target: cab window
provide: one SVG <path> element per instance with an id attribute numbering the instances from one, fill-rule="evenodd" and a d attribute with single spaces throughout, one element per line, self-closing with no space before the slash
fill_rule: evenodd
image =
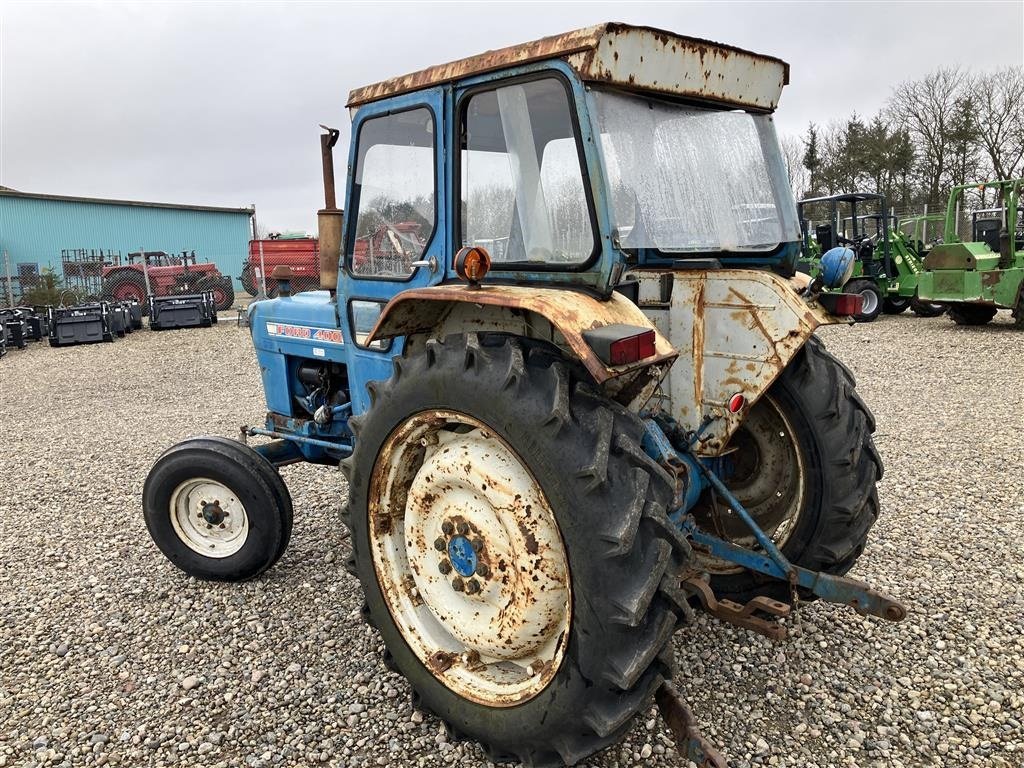
<path id="1" fill-rule="evenodd" d="M 435 226 L 436 180 L 434 157 L 434 119 L 428 108 L 417 108 L 365 120 L 360 128 L 353 193 L 357 216 L 354 238 L 349 246 L 350 269 L 355 275 L 406 279 L 414 271 L 411 264 L 422 256 L 431 238 Z"/>
<path id="2" fill-rule="evenodd" d="M 485 246 L 492 258 L 494 269 L 536 265 L 544 267 L 573 266 L 588 261 L 595 248 L 593 226 L 567 88 L 556 78 L 546 78 L 473 93 L 464 104 L 461 121 L 460 184 L 461 211 L 460 222 L 461 245 Z"/>

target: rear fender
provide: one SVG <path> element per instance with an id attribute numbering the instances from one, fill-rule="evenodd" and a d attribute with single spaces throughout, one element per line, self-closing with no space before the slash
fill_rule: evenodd
<path id="1" fill-rule="evenodd" d="M 764 270 L 722 269 L 677 271 L 637 270 L 626 276 L 640 281 L 638 306 L 680 353 L 652 400 L 651 407 L 671 415 L 686 431 L 697 431 L 704 425 L 698 453 L 709 456 L 720 455 L 750 409 L 768 389 L 820 325 L 850 322 L 847 318 L 836 317 L 799 295 L 809 278 L 799 273 L 789 280 Z M 738 413 L 730 413 L 729 400 L 739 393 L 747 403 Z"/>
<path id="2" fill-rule="evenodd" d="M 636 411 L 647 401 L 676 358 L 677 352 L 646 316 L 630 301 L 617 293 L 602 301 L 583 292 L 558 288 L 488 285 L 473 290 L 461 284 L 444 284 L 404 291 L 388 302 L 370 335 L 370 341 L 395 337 L 414 337 L 441 338 L 450 334 L 488 331 L 506 332 L 550 342 L 581 363 L 596 384 L 615 399 Z M 582 337 L 585 331 L 617 323 L 655 329 L 655 355 L 630 365 L 607 366 Z"/>

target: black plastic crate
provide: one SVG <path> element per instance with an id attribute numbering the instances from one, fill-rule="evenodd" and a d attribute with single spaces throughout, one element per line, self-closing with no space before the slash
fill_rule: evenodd
<path id="1" fill-rule="evenodd" d="M 106 301 L 72 307 L 51 308 L 49 312 L 49 344 L 54 347 L 100 342 L 112 342 L 114 338 L 110 308 Z"/>
<path id="2" fill-rule="evenodd" d="M 6 335 L 6 342 L 8 347 L 23 349 L 27 346 L 29 338 L 29 328 L 23 312 L 17 308 L 0 309 L 0 323 L 4 324 Z"/>
<path id="3" fill-rule="evenodd" d="M 217 322 L 216 310 L 213 299 L 213 293 L 168 296 L 150 296 L 149 301 L 150 308 L 149 319 L 150 328 L 154 330 L 162 330 L 201 327 L 208 327 Z"/>

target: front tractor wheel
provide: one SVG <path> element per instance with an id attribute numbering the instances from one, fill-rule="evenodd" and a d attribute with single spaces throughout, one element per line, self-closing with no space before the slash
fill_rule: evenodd
<path id="1" fill-rule="evenodd" d="M 997 314 L 997 308 L 989 305 L 964 303 L 949 304 L 948 314 L 955 324 L 963 326 L 980 326 L 989 323 Z"/>
<path id="2" fill-rule="evenodd" d="M 883 296 L 875 281 L 864 279 L 857 279 L 849 282 L 843 289 L 845 293 L 859 294 L 862 299 L 862 307 L 861 312 L 854 316 L 855 321 L 861 323 L 872 322 L 882 313 L 883 305 Z"/>
<path id="3" fill-rule="evenodd" d="M 217 437 L 204 437 L 189 440 L 172 447 L 157 460 L 144 485 L 143 504 L 146 525 L 155 543 L 172 563 L 190 575 L 204 580 L 241 581 L 255 577 L 275 563 L 286 549 L 292 528 L 292 506 L 289 493 L 275 467 L 256 451 L 236 441 Z"/>
<path id="4" fill-rule="evenodd" d="M 447 721 L 454 730 L 482 742 L 493 759 L 540 765 L 573 763 L 618 740 L 672 669 L 670 643 L 679 608 L 662 589 L 690 559 L 690 548 L 664 515 L 672 492 L 668 476 L 640 450 L 641 424 L 635 416 L 596 393 L 551 351 L 502 336 L 474 337 L 434 342 L 397 360 L 393 378 L 370 389 L 374 402 L 367 414 L 352 423 L 358 437 L 350 463 L 350 499 L 345 518 L 352 531 L 355 570 L 365 591 L 368 619 L 381 633 L 393 666 L 408 678 L 422 706 Z"/>
<path id="5" fill-rule="evenodd" d="M 886 314 L 896 315 L 905 312 L 911 305 L 911 300 L 909 297 L 895 296 L 890 296 L 883 299 L 882 311 Z"/>
<path id="6" fill-rule="evenodd" d="M 848 572 L 863 550 L 879 509 L 876 484 L 882 475 L 882 464 L 872 439 L 875 420 L 855 392 L 853 375 L 812 336 L 764 396 L 757 401 L 727 447 L 725 484 L 793 564 L 839 576 Z M 711 559 L 703 564 L 712 575 L 711 584 L 717 595 L 743 603 L 759 595 L 787 602 L 793 597 L 788 584 Z M 703 529 L 752 549 L 758 549 L 755 539 L 737 515 L 708 491 L 692 513 Z"/>

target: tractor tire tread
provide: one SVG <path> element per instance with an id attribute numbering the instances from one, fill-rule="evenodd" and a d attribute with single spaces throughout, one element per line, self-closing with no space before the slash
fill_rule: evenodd
<path id="1" fill-rule="evenodd" d="M 671 637 L 684 611 L 669 592 L 679 581 L 678 572 L 692 558 L 688 543 L 667 519 L 664 511 L 673 497 L 670 477 L 638 448 L 644 427 L 637 417 L 580 380 L 574 367 L 549 354 L 536 354 L 515 337 L 481 338 L 470 335 L 428 341 L 420 352 L 407 353 L 390 380 L 373 386 L 375 405 L 363 416 L 349 421 L 354 433 L 362 433 L 351 461 L 343 466 L 350 479 L 349 502 L 342 518 L 352 533 L 354 564 L 368 597 L 366 621 L 387 624 L 385 640 L 389 648 L 397 640 L 402 652 L 392 647 L 395 665 L 411 678 L 415 705 L 452 723 L 452 707 L 464 707 L 464 725 L 494 759 L 516 759 L 527 765 L 572 764 L 617 741 L 649 701 L 658 685 L 673 674 Z M 447 390 L 459 371 L 467 372 L 476 402 L 495 402 L 486 421 L 513 444 L 517 428 L 544 437 L 552 456 L 563 456 L 567 466 L 578 460 L 580 470 L 565 472 L 564 487 L 574 487 L 575 498 L 593 500 L 586 505 L 587 520 L 578 522 L 572 510 L 555 511 L 562 529 L 576 582 L 599 578 L 604 588 L 582 596 L 574 591 L 574 627 L 588 621 L 584 631 L 574 631 L 555 681 L 545 691 L 516 708 L 541 707 L 549 691 L 559 689 L 558 702 L 521 733 L 522 720 L 502 731 L 503 719 L 489 720 L 487 708 L 458 698 L 419 664 L 402 639 L 380 596 L 368 543 L 364 506 L 378 443 L 394 427 L 392 413 L 410 409 L 418 391 L 444 385 Z M 568 542 L 589 543 L 590 551 L 576 554 Z"/>

